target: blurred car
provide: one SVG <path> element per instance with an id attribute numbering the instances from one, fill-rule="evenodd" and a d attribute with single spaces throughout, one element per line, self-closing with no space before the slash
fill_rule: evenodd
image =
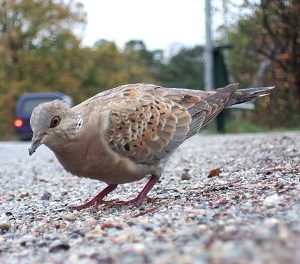
<path id="1" fill-rule="evenodd" d="M 32 131 L 30 125 L 30 117 L 32 112 L 35 107 L 41 103 L 58 99 L 62 100 L 71 106 L 73 105 L 73 101 L 71 97 L 59 92 L 52 92 L 46 93 L 42 92 L 40 93 L 27 93 L 19 97 L 16 109 L 16 117 L 13 121 L 14 130 L 22 140 L 28 140 L 32 138 Z"/>

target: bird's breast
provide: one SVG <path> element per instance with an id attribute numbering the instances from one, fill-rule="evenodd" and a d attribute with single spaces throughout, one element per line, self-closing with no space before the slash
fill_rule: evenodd
<path id="1" fill-rule="evenodd" d="M 62 150 L 55 152 L 58 159 L 66 171 L 78 176 L 83 177 L 100 180 L 110 184 L 119 184 L 131 182 L 139 180 L 151 173 L 154 173 L 155 169 L 150 166 L 137 164 L 126 158 L 119 155 L 113 151 L 104 143 L 100 140 L 89 140 L 85 139 L 85 141 L 80 140 L 74 141 L 65 146 Z"/>

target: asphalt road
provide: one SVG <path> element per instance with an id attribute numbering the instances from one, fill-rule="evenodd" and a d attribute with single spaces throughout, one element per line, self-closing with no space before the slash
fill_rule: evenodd
<path id="1" fill-rule="evenodd" d="M 196 136 L 181 146 L 169 161 L 160 181 L 151 192 L 150 196 L 158 198 L 152 203 L 144 203 L 139 206 L 102 206 L 81 211 L 70 211 L 66 206 L 80 203 L 96 194 L 105 184 L 97 181 L 79 178 L 66 173 L 49 150 L 44 147 L 40 148 L 31 158 L 27 154 L 28 142 L 0 142 L 0 263 L 175 263 L 300 263 L 300 132 L 245 135 Z M 133 197 L 142 189 L 145 181 L 123 185 L 117 188 L 109 198 L 127 199 Z"/>

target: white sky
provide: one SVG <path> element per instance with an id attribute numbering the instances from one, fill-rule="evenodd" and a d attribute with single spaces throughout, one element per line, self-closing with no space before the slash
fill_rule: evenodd
<path id="1" fill-rule="evenodd" d="M 123 47 L 126 42 L 133 39 L 139 39 L 143 40 L 148 49 L 168 49 L 173 45 L 179 43 L 186 46 L 193 46 L 197 44 L 203 44 L 205 39 L 204 0 L 78 0 L 84 5 L 84 9 L 87 13 L 87 25 L 84 32 L 83 44 L 89 46 L 93 45 L 98 39 L 105 39 L 116 42 L 119 47 Z"/>

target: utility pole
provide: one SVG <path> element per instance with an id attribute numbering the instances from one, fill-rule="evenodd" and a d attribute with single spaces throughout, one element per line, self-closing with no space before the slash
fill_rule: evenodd
<path id="1" fill-rule="evenodd" d="M 229 41 L 228 36 L 228 6 L 227 8 L 228 4 L 227 1 L 229 0 L 223 0 L 223 17 L 224 33 L 224 37 L 225 45 L 227 45 Z"/>
<path id="2" fill-rule="evenodd" d="M 211 27 L 212 29 L 211 12 L 211 1 L 209 0 L 205 0 L 205 18 L 206 32 L 206 36 L 205 51 L 204 49 L 205 55 L 204 57 L 205 61 L 205 90 L 209 90 L 213 89 L 214 85 L 213 84 L 213 49 L 212 36 L 212 32 Z"/>

